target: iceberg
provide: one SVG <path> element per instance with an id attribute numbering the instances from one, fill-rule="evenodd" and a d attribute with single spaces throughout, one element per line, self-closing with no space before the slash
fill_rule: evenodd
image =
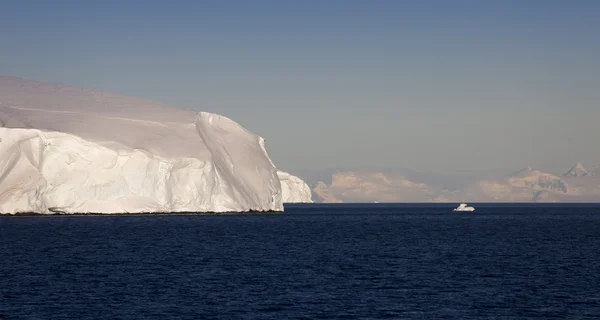
<path id="1" fill-rule="evenodd" d="M 264 139 L 247 130 L 232 120 L 217 114 L 181 109 L 146 100 L 93 90 L 9 77 L 0 77 L 0 213 L 12 214 L 21 212 L 54 213 L 222 212 L 283 211 L 281 183 L 275 166 L 267 154 Z"/>
<path id="2" fill-rule="evenodd" d="M 298 177 L 282 171 L 278 171 L 277 173 L 281 183 L 282 195 L 282 202 L 287 203 L 312 203 L 312 193 L 310 187 L 302 180 Z"/>

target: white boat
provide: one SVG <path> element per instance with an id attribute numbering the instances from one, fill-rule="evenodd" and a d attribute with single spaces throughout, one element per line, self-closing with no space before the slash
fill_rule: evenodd
<path id="1" fill-rule="evenodd" d="M 475 211 L 475 208 L 473 207 L 468 207 L 466 203 L 462 203 L 456 208 L 452 210 L 455 211 Z"/>

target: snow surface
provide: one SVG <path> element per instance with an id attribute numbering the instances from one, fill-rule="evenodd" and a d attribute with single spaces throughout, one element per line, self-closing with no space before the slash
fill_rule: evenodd
<path id="1" fill-rule="evenodd" d="M 180 109 L 141 99 L 91 90 L 8 77 L 0 77 L 0 213 L 32 212 L 45 213 L 58 212 L 71 213 L 182 212 L 283 211 L 282 190 L 277 170 L 265 151 L 264 140 L 226 117 L 209 113 Z"/>
<path id="2" fill-rule="evenodd" d="M 310 188 L 304 181 L 297 177 L 288 173 L 282 171 L 278 171 L 277 173 L 281 183 L 282 193 L 282 198 L 284 203 L 312 203 L 312 193 Z"/>
<path id="3" fill-rule="evenodd" d="M 589 176 L 590 174 L 580 162 L 579 162 L 562 175 L 564 177 L 582 177 Z"/>

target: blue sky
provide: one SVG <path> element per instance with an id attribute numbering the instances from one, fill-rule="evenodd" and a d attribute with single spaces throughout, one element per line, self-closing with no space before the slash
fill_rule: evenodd
<path id="1" fill-rule="evenodd" d="M 600 165 L 600 58 L 600 1 L 127 1 L 4 1 L 0 2 L 0 74 L 98 89 L 155 100 L 176 106 L 225 114 L 267 139 L 268 152 L 279 167 L 291 171 L 338 166 L 385 166 L 453 174 L 514 170 L 529 164 L 550 171 L 561 171 L 581 160 L 586 166 Z"/>

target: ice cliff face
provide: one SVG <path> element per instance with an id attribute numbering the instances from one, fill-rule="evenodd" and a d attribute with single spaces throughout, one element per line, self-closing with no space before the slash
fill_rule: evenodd
<path id="1" fill-rule="evenodd" d="M 288 173 L 282 171 L 278 171 L 277 173 L 281 183 L 282 193 L 282 201 L 285 203 L 312 203 L 312 194 L 310 188 L 304 181 L 297 177 Z"/>
<path id="2" fill-rule="evenodd" d="M 277 170 L 267 155 L 263 139 L 228 118 L 219 115 L 180 109 L 140 99 L 84 89 L 0 76 L 0 213 L 33 212 L 45 213 L 56 212 L 74 213 L 177 212 L 283 211 L 281 188 Z"/>

